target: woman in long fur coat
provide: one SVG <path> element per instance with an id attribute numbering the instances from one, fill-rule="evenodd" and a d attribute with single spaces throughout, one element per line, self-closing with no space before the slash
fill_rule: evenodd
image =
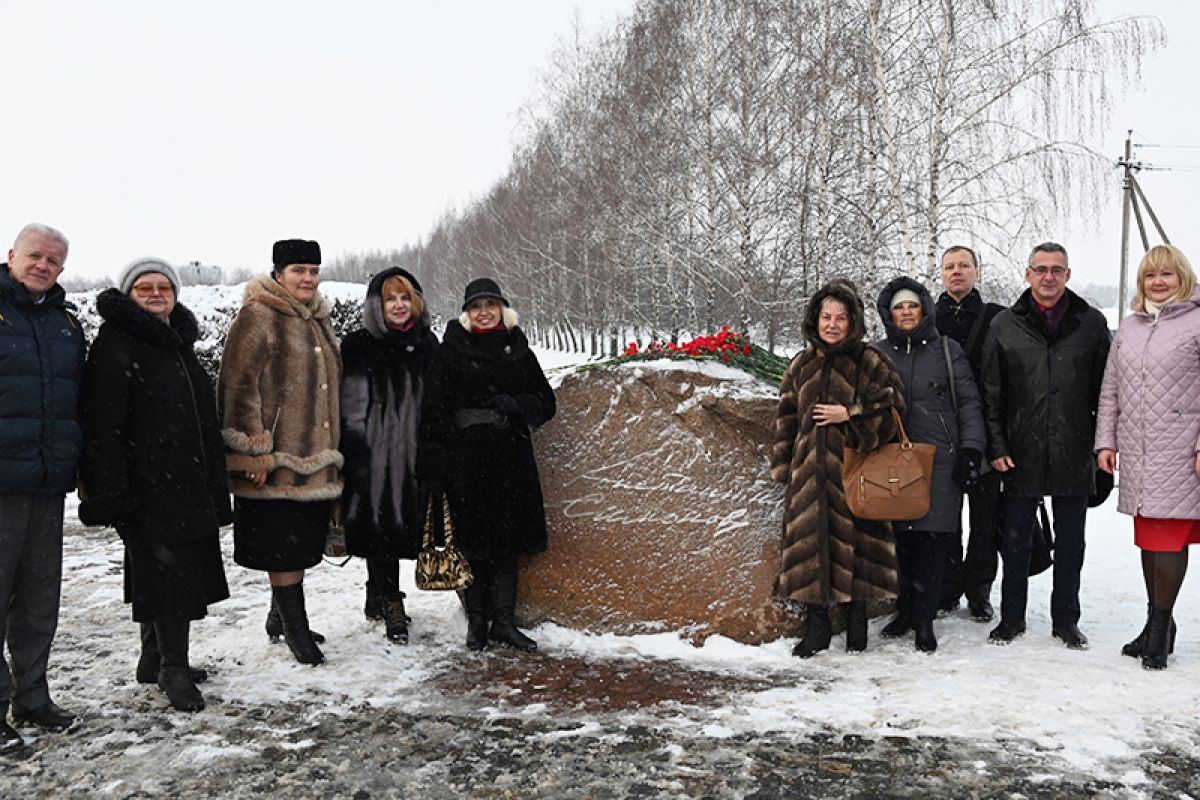
<path id="1" fill-rule="evenodd" d="M 363 308 L 363 327 L 349 334 L 342 342 L 343 374 L 340 405 L 342 424 L 341 451 L 344 457 L 345 488 L 342 501 L 347 553 L 367 559 L 368 580 L 365 613 L 369 619 L 383 619 L 388 640 L 407 643 L 408 623 L 399 582 L 399 559 L 415 559 L 420 547 L 425 496 L 419 490 L 415 474 L 419 414 L 426 380 L 438 342 L 430 327 L 430 318 L 418 279 L 400 267 L 390 267 L 371 278 Z"/>
<path id="2" fill-rule="evenodd" d="M 434 493 L 443 488 L 449 500 L 458 542 L 471 565 L 475 582 L 462 594 L 468 618 L 467 648 L 478 651 L 493 642 L 528 651 L 536 649 L 536 643 L 515 627 L 514 616 L 518 575 L 518 556 L 543 552 L 548 543 L 541 487 L 532 444 L 532 431 L 555 415 L 555 397 L 513 311 L 494 280 L 483 278 L 471 281 L 465 291 L 462 316 L 448 324 L 434 364 L 422 414 L 418 474 Z"/>
<path id="3" fill-rule="evenodd" d="M 268 572 L 273 597 L 265 629 L 273 641 L 282 635 L 297 662 L 316 665 L 326 660 L 318 645 L 324 639 L 309 628 L 303 588 L 304 570 L 321 562 L 330 525 L 333 501 L 342 495 L 339 401 L 341 367 L 338 344 L 330 322 L 330 308 L 318 291 L 321 254 L 317 241 L 283 240 L 274 244 L 272 274 L 255 277 L 246 284 L 243 304 L 227 335 L 221 366 L 218 393 L 234 503 L 234 559 L 240 566 Z"/>
<path id="4" fill-rule="evenodd" d="M 896 432 L 890 408 L 904 411 L 901 380 L 889 358 L 864 340 L 864 306 L 852 282 L 834 278 L 814 294 L 805 309 L 802 330 L 807 346 L 791 361 L 782 381 L 770 465 L 771 477 L 787 485 L 783 527 L 783 556 L 776 594 L 805 607 L 808 623 L 805 635 L 792 652 L 805 659 L 829 647 L 831 636 L 829 608 L 836 604 L 847 604 L 847 651 L 865 650 L 867 639 L 866 603 L 896 597 L 897 573 L 893 531 L 888 523 L 855 519 L 847 508 L 841 475 L 844 446 L 866 453 L 891 440 Z"/>

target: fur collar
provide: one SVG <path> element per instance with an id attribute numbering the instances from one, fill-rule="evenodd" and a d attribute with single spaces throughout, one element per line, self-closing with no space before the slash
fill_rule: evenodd
<path id="1" fill-rule="evenodd" d="M 398 266 L 394 266 L 380 272 L 373 276 L 368 286 L 366 298 L 363 305 L 362 322 L 364 327 L 373 338 L 382 339 L 395 332 L 388 328 L 384 320 L 381 296 L 383 283 L 391 277 L 400 276 L 409 281 L 417 292 L 421 294 L 420 284 L 411 273 Z M 422 293 L 423 308 L 421 317 L 416 321 L 411 331 L 419 332 L 431 328 L 431 317 L 428 306 Z"/>
<path id="2" fill-rule="evenodd" d="M 318 290 L 312 301 L 305 305 L 300 303 L 269 275 L 259 275 L 247 282 L 244 291 L 243 304 L 259 303 L 281 313 L 307 320 L 313 318 L 320 319 L 330 317 L 330 308 Z"/>
<path id="3" fill-rule="evenodd" d="M 198 339 L 198 324 L 192 312 L 183 305 L 177 302 L 170 315 L 167 325 L 141 308 L 130 298 L 114 287 L 101 292 L 97 299 L 97 311 L 107 324 L 111 324 L 118 330 L 138 340 L 157 347 L 177 348 L 182 345 L 191 346 Z"/>

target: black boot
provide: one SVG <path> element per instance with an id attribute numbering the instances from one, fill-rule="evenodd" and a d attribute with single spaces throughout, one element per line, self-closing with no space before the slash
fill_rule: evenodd
<path id="1" fill-rule="evenodd" d="M 1153 609 L 1151 613 L 1142 658 L 1142 665 L 1145 669 L 1160 670 L 1167 668 L 1170 638 L 1173 621 L 1171 609 Z"/>
<path id="2" fill-rule="evenodd" d="M 1144 654 L 1146 640 L 1149 630 L 1151 617 L 1154 609 L 1152 605 L 1148 604 L 1147 620 L 1142 630 L 1136 638 L 1125 644 L 1122 648 L 1122 654 L 1130 657 L 1138 658 Z M 1172 617 L 1170 625 L 1168 644 L 1168 653 L 1173 653 L 1177 630 L 1176 624 Z"/>
<path id="3" fill-rule="evenodd" d="M 867 650 L 868 632 L 865 604 L 861 602 L 850 602 L 847 607 L 846 648 L 847 652 L 860 652 Z"/>
<path id="4" fill-rule="evenodd" d="M 828 610 L 824 605 L 806 604 L 806 612 L 807 626 L 804 636 L 794 647 L 792 651 L 793 655 L 800 658 L 810 658 L 818 652 L 828 649 L 831 641 L 832 633 Z"/>
<path id="5" fill-rule="evenodd" d="M 157 683 L 161 660 L 153 623 L 140 623 L 142 649 L 136 670 L 136 681 L 145 684 Z M 194 683 L 202 683 L 206 681 L 208 676 L 207 671 L 189 666 L 189 675 Z"/>
<path id="6" fill-rule="evenodd" d="M 368 579 L 366 583 L 366 596 L 364 606 L 364 614 L 366 619 L 372 621 L 380 621 L 385 620 L 385 613 L 383 603 L 383 599 L 377 591 L 373 581 Z"/>
<path id="7" fill-rule="evenodd" d="M 914 624 L 915 637 L 914 635 L 916 649 L 921 652 L 932 653 L 936 651 L 938 645 L 932 621 L 919 621 Z"/>
<path id="8" fill-rule="evenodd" d="M 523 633 L 516 627 L 514 619 L 518 577 L 515 568 L 513 571 L 493 572 L 491 581 L 489 597 L 490 602 L 491 626 L 488 635 L 489 642 L 505 644 L 518 650 L 529 652 L 537 650 L 537 643 Z"/>
<path id="9" fill-rule="evenodd" d="M 166 694 L 172 706 L 178 710 L 188 712 L 197 712 L 205 707 L 204 699 L 190 676 L 188 664 L 189 630 L 190 624 L 186 619 L 154 622 L 154 633 L 161 659 L 161 663 L 157 680 L 158 687 Z"/>
<path id="10" fill-rule="evenodd" d="M 382 603 L 385 625 L 385 636 L 392 642 L 403 644 L 407 644 L 409 639 L 408 624 L 409 618 L 406 614 L 403 600 L 406 595 L 402 592 L 397 592 L 382 598 Z"/>
<path id="11" fill-rule="evenodd" d="M 283 626 L 283 622 L 278 609 L 274 592 L 265 625 L 266 631 L 272 643 L 277 643 L 284 633 Z M 310 629 L 309 633 L 314 642 L 318 644 L 322 644 L 326 641 L 324 636 L 319 632 Z"/>
<path id="12" fill-rule="evenodd" d="M 907 611 L 898 611 L 894 617 L 881 629 L 881 635 L 887 638 L 898 638 L 903 636 L 910 632 L 913 628 L 912 618 Z"/>
<path id="13" fill-rule="evenodd" d="M 489 591 L 487 573 L 473 566 L 474 579 L 471 585 L 459 593 L 467 616 L 467 632 L 466 645 L 470 651 L 482 651 L 488 647 L 488 597 Z"/>
<path id="14" fill-rule="evenodd" d="M 278 611 L 281 621 L 283 636 L 296 660 L 302 664 L 318 665 L 325 662 L 325 657 L 317 645 L 315 638 L 309 628 L 302 582 L 282 587 L 273 587 L 274 606 Z"/>

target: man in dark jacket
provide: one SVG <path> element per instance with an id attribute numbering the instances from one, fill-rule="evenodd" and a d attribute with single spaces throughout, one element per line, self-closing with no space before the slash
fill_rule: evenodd
<path id="1" fill-rule="evenodd" d="M 21 230 L 8 254 L 8 264 L 0 264 L 0 600 L 0 634 L 6 632 L 9 660 L 0 659 L 0 753 L 22 747 L 23 740 L 6 719 L 10 704 L 14 722 L 59 732 L 71 726 L 77 718 L 51 702 L 46 677 L 48 658 L 57 625 L 61 577 L 64 495 L 73 489 L 82 440 L 78 414 L 85 345 L 82 329 L 70 312 L 63 289 L 57 284 L 69 248 L 65 236 L 50 227 L 31 223 Z"/>
<path id="2" fill-rule="evenodd" d="M 987 468 L 967 491 L 970 530 L 964 559 L 961 543 L 948 549 L 941 603 L 942 610 L 950 611 L 958 607 L 960 597 L 965 595 L 972 618 L 980 622 L 990 622 L 995 614 L 989 597 L 998 566 L 998 549 L 1002 527 L 1001 480 L 999 472 Z M 936 323 L 939 333 L 956 341 L 965 352 L 982 396 L 982 364 L 985 335 L 993 318 L 1004 309 L 1001 305 L 984 301 L 976 287 L 981 275 L 976 253 L 969 247 L 958 245 L 947 249 L 942 256 L 941 271 L 944 290 L 935 305 Z"/>
<path id="3" fill-rule="evenodd" d="M 1066 250 L 1060 244 L 1044 243 L 1033 248 L 1026 271 L 1029 287 L 1012 307 L 998 314 L 990 327 L 985 342 L 983 371 L 991 465 L 1003 475 L 1004 534 L 1001 547 L 1003 566 L 1001 622 L 990 634 L 991 641 L 1005 644 L 1024 633 L 1033 519 L 1039 498 L 1051 496 L 1056 540 L 1051 610 L 1053 635 L 1072 649 L 1085 649 L 1088 641 L 1079 630 L 1079 584 L 1084 552 L 1084 534 L 1088 497 L 1095 490 L 1094 435 L 1099 392 L 1111 339 L 1104 315 L 1065 287 L 1070 277 Z"/>

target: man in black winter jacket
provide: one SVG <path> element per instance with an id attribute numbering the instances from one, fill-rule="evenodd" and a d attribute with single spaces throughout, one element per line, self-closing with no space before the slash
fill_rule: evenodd
<path id="1" fill-rule="evenodd" d="M 82 442 L 78 413 L 85 344 L 82 330 L 66 304 L 64 290 L 57 284 L 69 247 L 62 234 L 48 226 L 31 224 L 21 230 L 8 254 L 8 264 L 0 264 L 0 600 L 0 632 L 7 631 L 8 661 L 0 653 L 0 753 L 22 747 L 22 736 L 5 720 L 10 703 L 14 722 L 56 731 L 68 728 L 76 717 L 51 702 L 46 679 L 48 658 L 57 625 L 61 577 L 64 495 L 73 488 Z"/>
<path id="2" fill-rule="evenodd" d="M 941 603 L 942 610 L 950 611 L 958 607 L 960 597 L 965 594 L 971 616 L 978 622 L 990 622 L 995 614 L 989 597 L 998 566 L 998 553 L 1002 522 L 1000 473 L 987 468 L 966 490 L 969 507 L 969 530 L 965 560 L 961 543 L 948 549 Z M 966 353 L 982 397 L 982 364 L 984 340 L 992 319 L 1004 309 L 998 304 L 984 302 L 976 286 L 981 275 L 975 252 L 969 247 L 957 245 L 947 249 L 942 256 L 941 273 L 944 289 L 935 305 L 936 325 L 940 333 L 958 342 Z"/>
<path id="3" fill-rule="evenodd" d="M 1086 649 L 1088 639 L 1078 630 L 1080 574 L 1084 555 L 1084 534 L 1088 497 L 1095 491 L 1094 432 L 1099 393 L 1110 344 L 1108 325 L 1102 313 L 1065 287 L 1070 277 L 1066 251 L 1060 244 L 1046 243 L 1034 247 L 1025 273 L 1029 287 L 1012 307 L 998 314 L 985 339 L 983 373 L 991 464 L 1003 477 L 1004 534 L 1001 547 L 1003 566 L 1001 622 L 989 635 L 992 642 L 1005 644 L 1024 633 L 1033 519 L 1039 498 L 1051 496 L 1056 539 L 1051 610 L 1053 636 L 1072 649 Z"/>

